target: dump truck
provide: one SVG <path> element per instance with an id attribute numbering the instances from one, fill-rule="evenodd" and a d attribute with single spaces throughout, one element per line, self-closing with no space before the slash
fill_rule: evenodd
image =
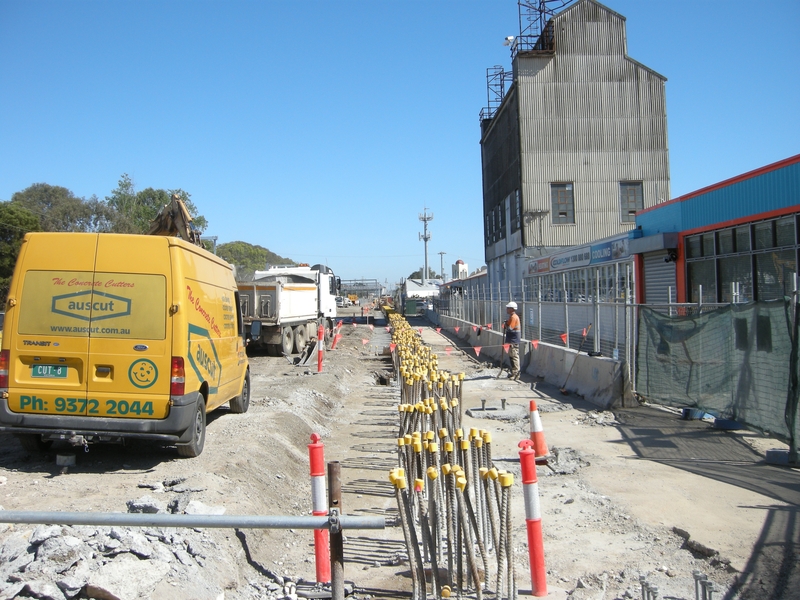
<path id="1" fill-rule="evenodd" d="M 310 340 L 317 339 L 319 325 L 323 326 L 327 337 L 332 330 L 336 316 L 336 297 L 339 292 L 340 280 L 328 266 L 318 264 L 312 266 L 302 264 L 295 266 L 272 266 L 263 271 L 256 271 L 253 281 L 237 282 L 248 348 L 265 350 L 271 356 L 289 355 L 295 352 L 302 352 Z"/>

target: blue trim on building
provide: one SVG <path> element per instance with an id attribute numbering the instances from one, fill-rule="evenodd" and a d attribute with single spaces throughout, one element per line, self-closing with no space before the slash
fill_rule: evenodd
<path id="1" fill-rule="evenodd" d="M 752 176 L 746 174 L 711 187 L 706 191 L 701 190 L 639 213 L 636 217 L 637 226 L 641 228 L 644 236 L 667 232 L 678 232 L 697 229 L 720 223 L 745 219 L 760 214 L 800 205 L 800 154 L 780 163 L 772 170 L 769 166 L 753 172 Z"/>

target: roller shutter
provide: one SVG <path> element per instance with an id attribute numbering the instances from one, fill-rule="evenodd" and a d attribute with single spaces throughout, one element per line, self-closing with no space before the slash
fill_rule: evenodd
<path id="1" fill-rule="evenodd" d="M 672 287 L 672 301 L 676 303 L 676 262 L 665 262 L 666 252 L 662 250 L 643 255 L 644 263 L 644 280 L 645 304 L 669 304 L 668 289 Z"/>

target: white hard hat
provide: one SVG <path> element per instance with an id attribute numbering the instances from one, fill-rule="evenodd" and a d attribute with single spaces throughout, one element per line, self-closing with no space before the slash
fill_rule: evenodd
<path id="1" fill-rule="evenodd" d="M 512 301 L 506 305 L 506 308 L 512 308 L 516 310 L 517 308 L 517 303 Z"/>

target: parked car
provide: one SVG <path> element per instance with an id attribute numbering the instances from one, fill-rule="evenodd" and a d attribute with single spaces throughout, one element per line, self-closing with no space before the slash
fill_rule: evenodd
<path id="1" fill-rule="evenodd" d="M 335 299 L 337 309 L 338 308 L 342 308 L 346 306 L 346 299 L 338 295 Z"/>

